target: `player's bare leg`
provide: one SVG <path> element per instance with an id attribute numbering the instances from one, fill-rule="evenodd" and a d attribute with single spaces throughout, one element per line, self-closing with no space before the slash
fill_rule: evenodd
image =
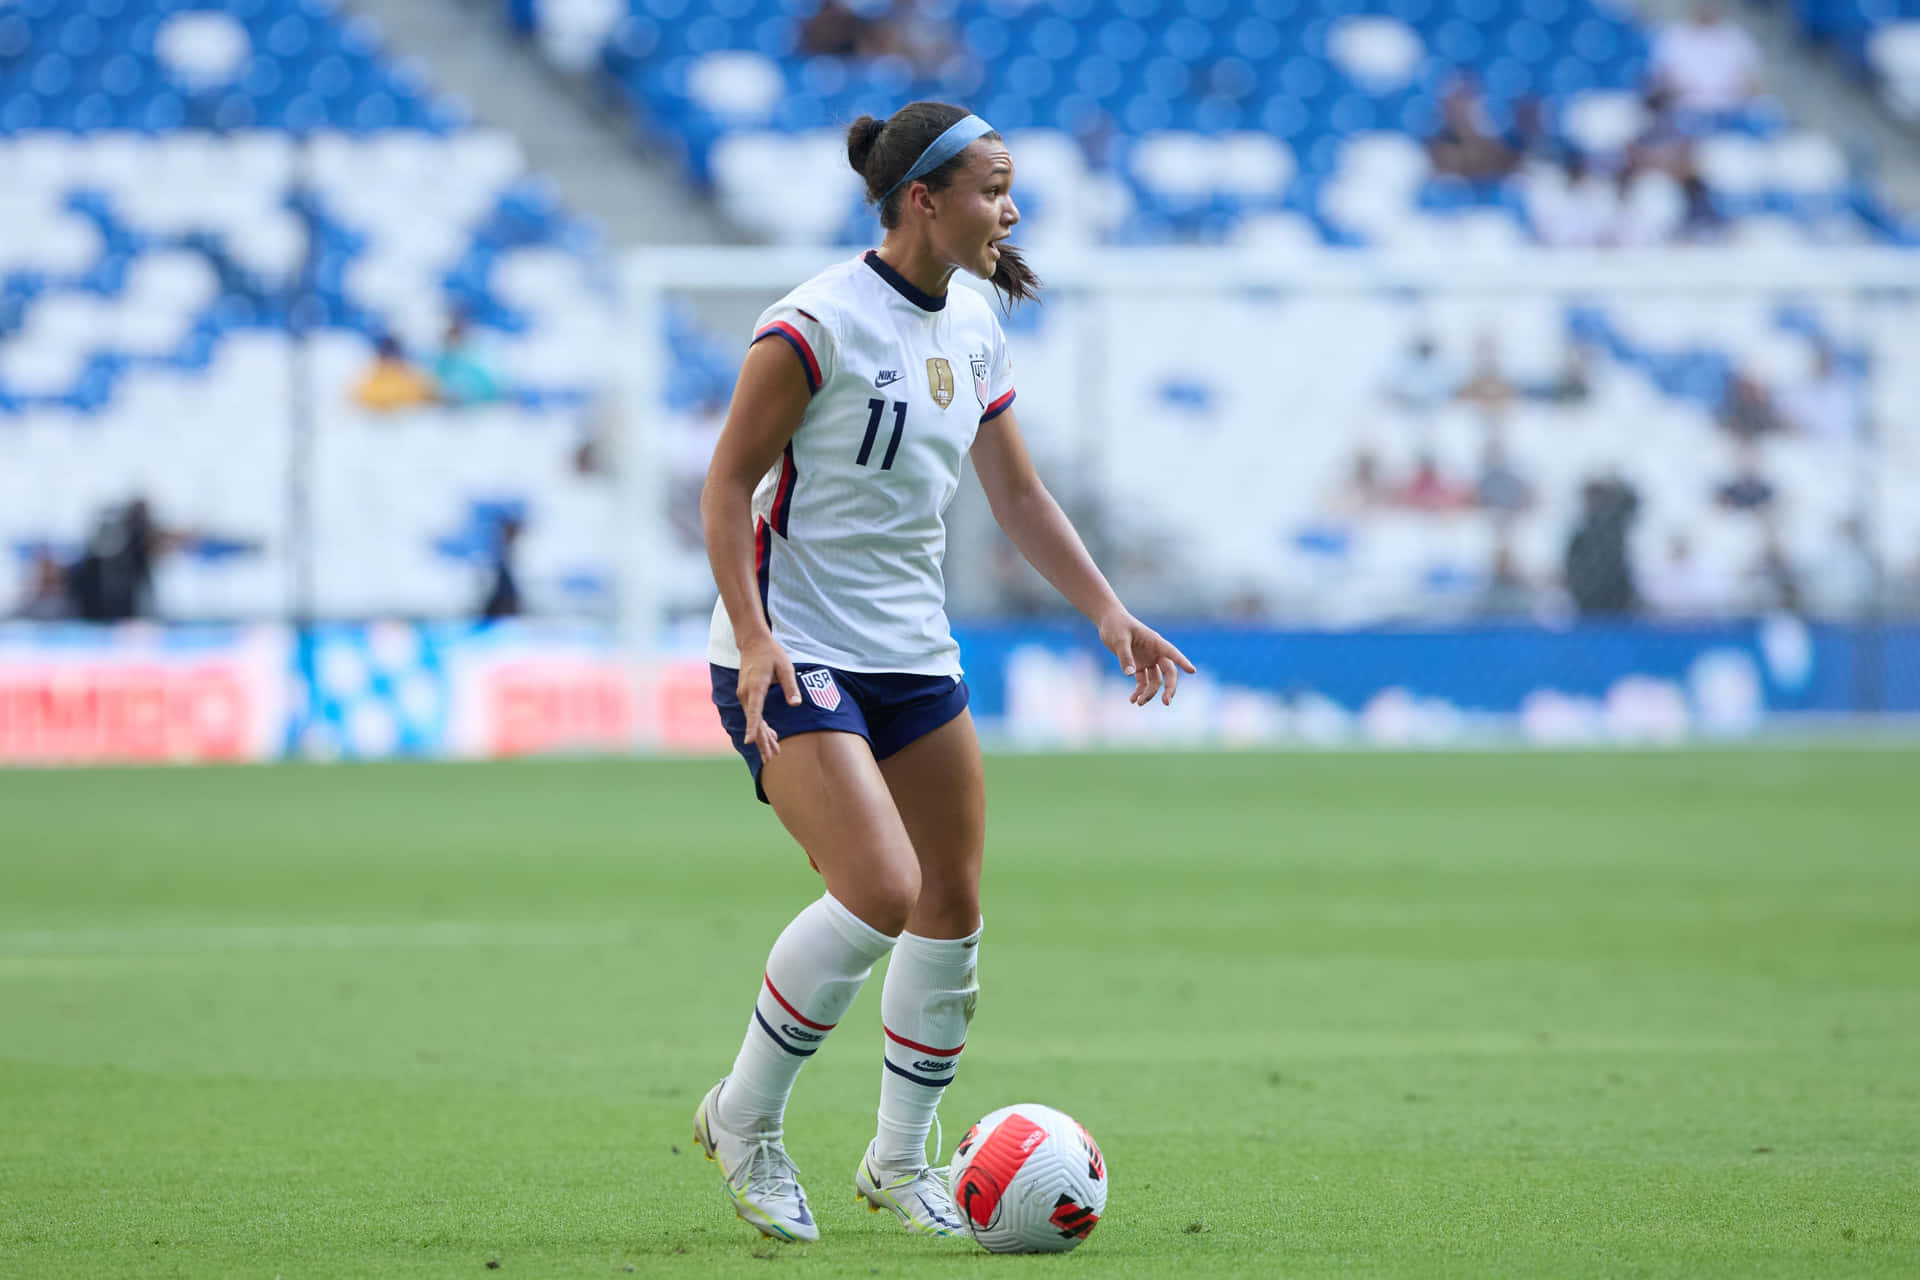
<path id="1" fill-rule="evenodd" d="M 814 1240 L 819 1234 L 782 1138 L 786 1101 L 798 1073 L 843 1015 L 879 958 L 890 952 L 919 892 L 919 876 L 913 851 L 867 743 L 857 735 L 818 730 L 792 736 L 762 770 L 761 782 L 777 814 L 825 878 L 829 893 L 800 912 L 777 940 L 733 1071 L 704 1098 L 695 1116 L 695 1136 L 710 1158 L 719 1161 L 736 1213 L 762 1233 L 783 1240 Z"/>
<path id="2" fill-rule="evenodd" d="M 765 762 L 759 779 L 779 819 L 823 876 L 828 892 L 868 925 L 882 933 L 896 936 L 906 926 L 922 891 L 919 860 L 885 778 L 865 739 L 852 733 L 819 730 L 781 740 L 779 755 Z"/>
<path id="3" fill-rule="evenodd" d="M 969 710 L 877 764 L 916 855 L 920 873 L 920 892 L 905 927 L 916 936 L 935 939 L 963 939 L 978 931 L 981 921 L 979 891 L 985 836 L 984 774 L 977 732 Z"/>
<path id="4" fill-rule="evenodd" d="M 913 846 L 920 870 L 920 893 L 891 958 L 882 994 L 885 1058 L 877 1134 L 855 1174 L 856 1191 L 872 1210 L 890 1209 L 911 1232 L 945 1237 L 965 1234 L 944 1177 L 930 1165 L 924 1149 L 940 1098 L 953 1078 L 977 998 L 976 966 L 980 935 L 979 882 L 984 842 L 984 788 L 979 746 L 971 715 L 966 712 L 881 761 L 879 766 Z"/>

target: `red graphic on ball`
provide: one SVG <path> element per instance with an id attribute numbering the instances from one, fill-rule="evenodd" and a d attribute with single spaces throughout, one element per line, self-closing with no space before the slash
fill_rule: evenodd
<path id="1" fill-rule="evenodd" d="M 1059 1230 L 1063 1237 L 1085 1239 L 1099 1220 L 1099 1215 L 1092 1210 L 1079 1205 L 1063 1193 L 1058 1199 L 1050 1220 Z"/>
<path id="2" fill-rule="evenodd" d="M 1046 1135 L 1045 1129 L 1017 1113 L 1005 1118 L 993 1131 L 970 1161 L 953 1188 L 957 1205 L 980 1227 L 990 1226 L 1008 1186 Z"/>

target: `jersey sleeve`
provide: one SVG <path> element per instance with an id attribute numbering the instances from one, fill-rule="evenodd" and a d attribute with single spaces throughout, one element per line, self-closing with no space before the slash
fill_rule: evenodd
<path id="1" fill-rule="evenodd" d="M 985 398 L 985 407 L 979 422 L 984 424 L 1002 414 L 1014 403 L 1015 395 L 1012 362 L 1004 332 L 995 319 L 988 365 L 988 388 Z"/>
<path id="2" fill-rule="evenodd" d="M 832 331 L 817 313 L 789 302 L 782 302 L 763 312 L 755 327 L 751 345 L 770 339 L 782 342 L 796 354 L 806 375 L 810 391 L 817 394 L 832 373 L 836 352 Z"/>

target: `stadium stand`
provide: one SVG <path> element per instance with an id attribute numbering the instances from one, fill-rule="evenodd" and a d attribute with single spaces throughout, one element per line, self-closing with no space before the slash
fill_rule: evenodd
<path id="1" fill-rule="evenodd" d="M 1911 0 L 1795 0 L 1792 9 L 1803 32 L 1812 40 L 1830 45 L 1849 71 L 1872 82 L 1891 111 L 1909 121 L 1920 121 L 1920 5 Z"/>
<path id="2" fill-rule="evenodd" d="M 114 524 L 103 516 L 142 496 L 167 526 L 188 535 L 158 569 L 171 616 L 271 617 L 304 607 L 326 615 L 459 613 L 478 601 L 486 552 L 471 533 L 475 514 L 518 503 L 528 524 L 523 571 L 549 605 L 603 601 L 607 580 L 604 482 L 574 468 L 605 330 L 605 254 L 591 229 L 566 213 L 505 134 L 469 127 L 461 105 L 431 93 L 420 68 L 383 57 L 376 27 L 321 0 L 23 0 L 0 9 L 0 264 L 0 601 L 16 599 L 45 555 L 72 563 Z M 413 356 L 434 403 L 380 413 L 354 399 L 378 338 L 391 335 Z M 297 563 L 289 473 L 295 449 L 307 451 L 314 552 L 309 570 Z M 440 349 L 453 316 L 472 326 L 459 351 Z M 486 378 L 446 396 L 447 378 L 485 366 Z"/>
<path id="3" fill-rule="evenodd" d="M 877 30 L 907 22 L 908 31 L 868 40 L 873 57 L 807 52 L 819 8 L 808 0 L 729 0 L 694 11 L 679 0 L 632 0 L 631 11 L 610 27 L 607 4 L 542 5 L 550 45 L 576 47 L 604 31 L 603 67 L 641 127 L 746 226 L 771 237 L 856 242 L 864 232 L 852 178 L 769 221 L 754 186 L 769 164 L 812 165 L 835 144 L 830 124 L 922 95 L 970 101 L 1022 144 L 1034 236 L 1109 243 L 1294 239 L 1305 229 L 1334 244 L 1500 242 L 1539 233 L 1532 189 L 1554 183 L 1553 165 L 1525 165 L 1504 181 L 1456 183 L 1407 151 L 1444 127 L 1449 87 L 1467 77 L 1483 91 L 1474 108 L 1491 134 L 1531 153 L 1579 151 L 1610 172 L 1622 152 L 1656 126 L 1746 160 L 1706 174 L 1707 196 L 1722 217 L 1785 220 L 1811 240 L 1862 239 L 1904 235 L 1827 140 L 1793 132 L 1766 98 L 1718 112 L 1650 113 L 1643 95 L 1654 51 L 1649 33 L 1619 11 L 1583 0 L 1479 0 L 1444 7 L 1425 0 L 1259 0 L 1247 6 L 1209 0 L 1074 0 L 1044 6 L 1016 0 L 857 5 L 848 13 Z M 1638 235 L 1662 236 L 1679 192 L 1656 179 L 1629 195 L 1642 211 Z"/>
<path id="4" fill-rule="evenodd" d="M 1834 140 L 1793 126 L 1766 96 L 1685 81 L 1744 39 L 1730 23 L 1675 35 L 1588 0 L 1258 0 L 1243 6 L 1216 0 L 940 0 L 824 6 L 810 0 L 637 1 L 543 5 L 523 15 L 550 48 L 602 45 L 602 73 L 638 123 L 741 227 L 770 241 L 869 243 L 875 231 L 843 154 L 841 122 L 923 95 L 968 100 L 1006 131 L 1020 163 L 1021 240 L 1036 247 L 1207 242 L 1286 249 L 1318 245 L 1490 251 L 1529 242 L 1575 246 L 1720 243 L 1764 249 L 1809 244 L 1914 243 L 1912 227 L 1857 178 Z M 1619 475 L 1639 494 L 1632 552 L 1655 608 L 1681 614 L 1789 606 L 1840 613 L 1859 607 L 1862 591 L 1804 591 L 1779 568 L 1779 544 L 1803 579 L 1860 581 L 1831 567 L 1861 556 L 1852 471 L 1870 420 L 1901 430 L 1900 326 L 1853 336 L 1831 306 L 1622 299 L 1452 308 L 1388 298 L 1312 308 L 1256 298 L 1186 309 L 1174 298 L 1105 362 L 1121 374 L 1103 431 L 1124 439 L 1209 441 L 1192 465 L 1276 453 L 1272 408 L 1245 400 L 1236 368 L 1295 351 L 1284 464 L 1241 468 L 1232 525 L 1219 521 L 1220 477 L 1171 475 L 1164 452 L 1117 450 L 1091 503 L 1124 513 L 1133 535 L 1175 550 L 1160 586 L 1166 605 L 1357 621 L 1511 608 L 1501 577 L 1537 584 L 1565 579 L 1564 553 L 1596 475 Z M 1055 440 L 1081 431 L 1067 307 L 1023 317 L 1022 414 Z M 731 385 L 738 343 L 702 335 L 676 324 L 674 396 L 693 482 L 709 388 Z M 1394 359 L 1424 334 L 1433 344 L 1426 403 L 1383 394 Z M 1525 504 L 1479 502 L 1490 452 L 1525 482 Z M 1721 494 L 1749 462 L 1783 489 L 1777 500 L 1742 506 Z M 1873 533 L 1888 564 L 1915 559 L 1920 533 L 1893 516 Z M 688 608 L 702 594 L 695 530 L 681 531 Z M 1495 402 L 1470 393 L 1479 351 L 1509 391 Z M 1340 504 L 1359 457 L 1380 474 L 1377 493 Z M 1883 497 L 1919 479 L 1893 448 Z M 810 174 L 767 201 L 768 174 Z M 1483 136 L 1492 153 L 1455 149 L 1463 134 Z M 1579 394 L 1554 391 L 1570 367 L 1580 372 Z"/>
<path id="5" fill-rule="evenodd" d="M 523 526 L 517 573 L 540 611 L 604 610 L 616 540 L 602 447 L 610 275 L 598 237 L 525 170 L 518 146 L 429 89 L 422 68 L 383 56 L 377 29 L 321 0 L 16 0 L 0 12 L 0 195 L 9 235 L 0 246 L 0 572 L 0 600 L 18 600 L 46 560 L 78 557 L 112 506 L 143 495 L 185 548 L 160 570 L 172 616 L 457 614 L 477 606 L 503 526 Z M 741 225 L 768 239 L 865 244 L 873 234 L 835 124 L 925 93 L 968 99 L 1008 132 L 1021 161 L 1022 239 L 1037 251 L 1093 244 L 1495 249 L 1524 244 L 1912 244 L 1911 228 L 1854 175 L 1832 139 L 1795 128 L 1764 95 L 1701 111 L 1648 92 L 1659 36 L 1592 0 L 1058 0 L 921 0 L 906 23 L 863 0 L 826 25 L 814 0 L 552 0 L 495 6 L 562 65 L 592 65 L 645 131 Z M 1105 355 L 1117 375 L 1100 421 L 1088 422 L 1075 357 L 1076 298 L 1020 312 L 1022 419 L 1089 521 L 1174 550 L 1138 589 L 1144 603 L 1338 622 L 1540 608 L 1564 574 L 1568 538 L 1593 516 L 1595 477 L 1619 475 L 1638 493 L 1632 550 L 1643 579 L 1708 577 L 1676 611 L 1793 605 L 1769 556 L 1808 570 L 1870 536 L 1883 564 L 1920 562 L 1916 504 L 1887 500 L 1920 480 L 1903 405 L 1918 403 L 1906 321 L 1869 324 L 1832 301 L 1541 299 L 1495 308 L 1457 298 L 1171 298 Z M 664 441 L 677 486 L 667 597 L 692 614 L 712 601 L 688 496 L 739 363 L 739 338 L 673 309 Z M 1879 426 L 1881 519 L 1867 535 L 1848 528 L 1867 423 Z M 1115 450 L 1107 467 L 1079 478 L 1091 432 L 1205 449 Z M 1246 367 L 1291 379 L 1284 422 Z M 819 176 L 766 201 L 768 174 Z M 478 345 L 447 340 L 455 315 L 468 321 Z M 1220 457 L 1270 460 L 1217 476 Z M 290 530 L 312 529 L 308 566 Z M 1858 595 L 1804 606 L 1847 611 Z"/>

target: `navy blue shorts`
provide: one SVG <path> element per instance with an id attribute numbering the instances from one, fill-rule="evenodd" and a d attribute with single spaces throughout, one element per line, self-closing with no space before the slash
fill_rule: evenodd
<path id="1" fill-rule="evenodd" d="M 787 704 L 777 682 L 770 685 L 762 716 L 782 740 L 811 731 L 832 730 L 856 733 L 867 740 L 876 759 L 884 759 L 955 718 L 969 705 L 968 687 L 959 677 L 887 673 L 858 673 L 804 663 L 796 666 L 803 701 L 797 706 Z M 759 780 L 762 764 L 760 750 L 745 740 L 746 716 L 736 694 L 739 670 L 710 664 L 713 700 L 731 740 L 751 771 L 759 800 L 768 802 Z"/>

